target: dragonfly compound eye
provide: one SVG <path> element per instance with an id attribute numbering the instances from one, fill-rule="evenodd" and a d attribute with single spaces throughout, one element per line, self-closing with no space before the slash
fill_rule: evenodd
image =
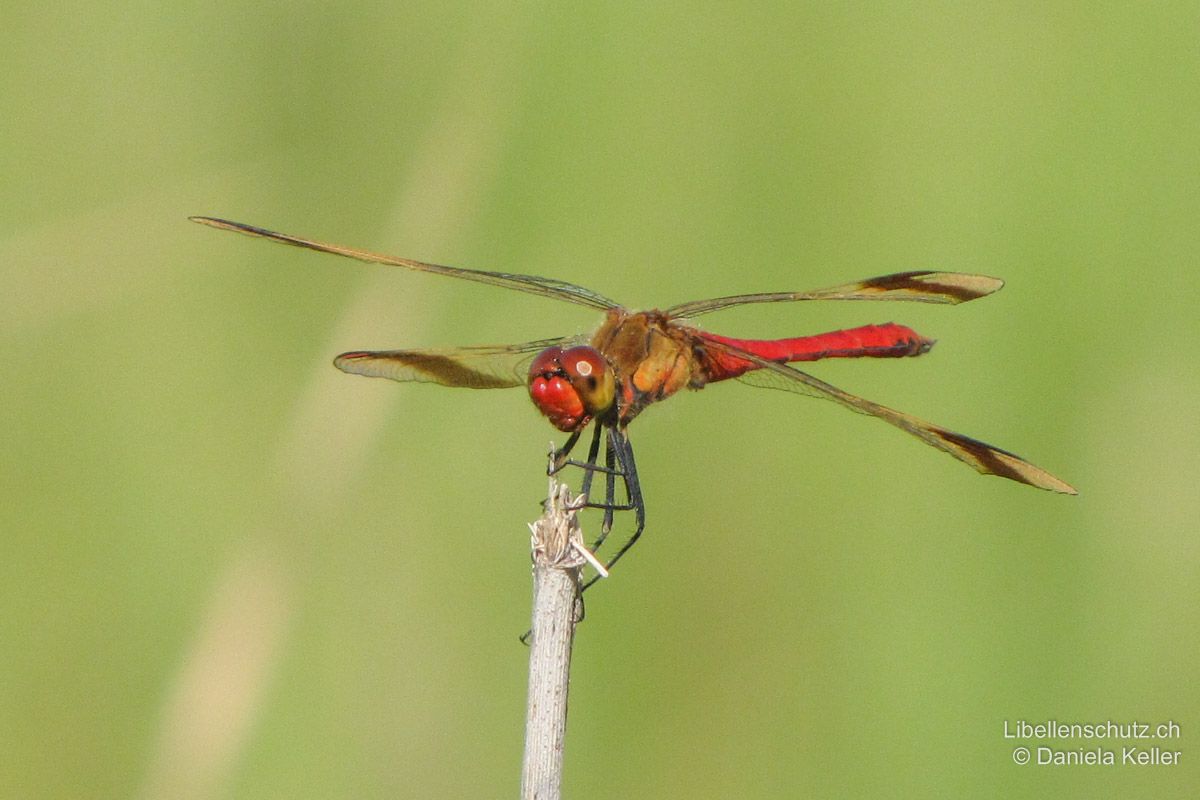
<path id="1" fill-rule="evenodd" d="M 612 408 L 615 398 L 615 380 L 612 369 L 606 360 L 596 349 L 586 346 L 576 346 L 563 351 L 559 360 L 571 384 L 577 392 L 590 416 L 600 415 Z"/>
<path id="2" fill-rule="evenodd" d="M 557 346 L 542 350 L 530 365 L 528 384 L 531 400 L 555 427 L 564 432 L 572 432 L 586 425 L 591 417 L 579 392 L 575 387 L 563 366 L 563 349 Z"/>

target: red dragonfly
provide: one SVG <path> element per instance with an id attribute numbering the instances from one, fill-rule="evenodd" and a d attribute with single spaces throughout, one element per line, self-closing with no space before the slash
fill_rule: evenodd
<path id="1" fill-rule="evenodd" d="M 644 528 L 644 504 L 626 427 L 642 410 L 684 388 L 699 389 L 712 382 L 735 378 L 750 384 L 780 388 L 824 398 L 892 424 L 982 472 L 1064 494 L 1077 494 L 1069 484 L 1015 454 L 846 392 L 787 364 L 836 358 L 919 356 L 934 344 L 907 327 L 891 323 L 778 340 L 747 340 L 726 337 L 693 328 L 687 321 L 704 314 L 743 304 L 819 300 L 893 300 L 956 304 L 989 295 L 1004 286 L 1001 280 L 981 275 L 927 271 L 892 274 L 814 291 L 748 294 L 684 303 L 667 309 L 632 312 L 596 292 L 564 281 L 534 276 L 454 268 L 319 242 L 222 219 L 192 216 L 194 222 L 304 248 L 370 262 L 465 279 L 552 298 L 603 311 L 606 319 L 590 337 L 566 337 L 515 344 L 428 350 L 353 351 L 338 355 L 333 363 L 345 372 L 406 382 L 428 382 L 475 389 L 526 386 L 535 405 L 568 439 L 553 455 L 551 472 L 570 464 L 584 468 L 583 493 L 588 494 L 594 474 L 605 475 L 605 502 L 591 504 L 606 511 L 596 549 L 611 529 L 614 510 L 635 510 L 636 531 L 605 565 L 609 568 L 634 544 Z M 595 421 L 588 457 L 576 462 L 568 457 L 586 427 Z M 615 501 L 615 481 L 623 481 L 625 501 Z M 605 463 L 598 463 L 602 434 L 605 438 Z"/>

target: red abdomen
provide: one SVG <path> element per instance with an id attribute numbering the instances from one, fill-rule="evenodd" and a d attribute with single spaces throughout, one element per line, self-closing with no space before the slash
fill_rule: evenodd
<path id="1" fill-rule="evenodd" d="M 908 327 L 891 323 L 870 325 L 809 336 L 775 340 L 748 340 L 731 338 L 705 332 L 698 332 L 700 339 L 728 345 L 741 349 L 765 359 L 778 362 L 814 361 L 827 358 L 852 358 L 865 357 L 886 358 L 916 356 L 928 351 L 934 342 L 921 336 Z M 718 347 L 712 347 L 707 350 L 707 380 L 711 382 L 733 378 L 760 367 L 753 362 L 741 358 Z"/>

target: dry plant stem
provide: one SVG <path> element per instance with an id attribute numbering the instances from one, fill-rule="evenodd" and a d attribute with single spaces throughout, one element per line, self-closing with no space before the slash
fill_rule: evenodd
<path id="1" fill-rule="evenodd" d="M 570 662 L 574 631 L 580 615 L 580 571 L 584 563 L 582 538 L 576 514 L 581 505 L 578 500 L 573 501 L 566 486 L 558 485 L 552 478 L 544 515 L 531 525 L 534 566 L 534 604 L 532 618 L 525 748 L 521 797 L 525 800 L 557 800 L 560 796 L 566 720 Z"/>

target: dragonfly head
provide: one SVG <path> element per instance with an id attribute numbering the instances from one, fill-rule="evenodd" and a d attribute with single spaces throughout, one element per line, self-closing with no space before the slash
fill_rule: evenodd
<path id="1" fill-rule="evenodd" d="M 542 351 L 531 363 L 528 380 L 530 396 L 534 403 L 556 428 L 564 432 L 573 432 L 583 427 L 593 418 L 604 414 L 614 407 L 615 400 L 615 378 L 612 368 L 597 350 L 588 346 L 578 346 L 565 349 L 555 346 Z"/>

